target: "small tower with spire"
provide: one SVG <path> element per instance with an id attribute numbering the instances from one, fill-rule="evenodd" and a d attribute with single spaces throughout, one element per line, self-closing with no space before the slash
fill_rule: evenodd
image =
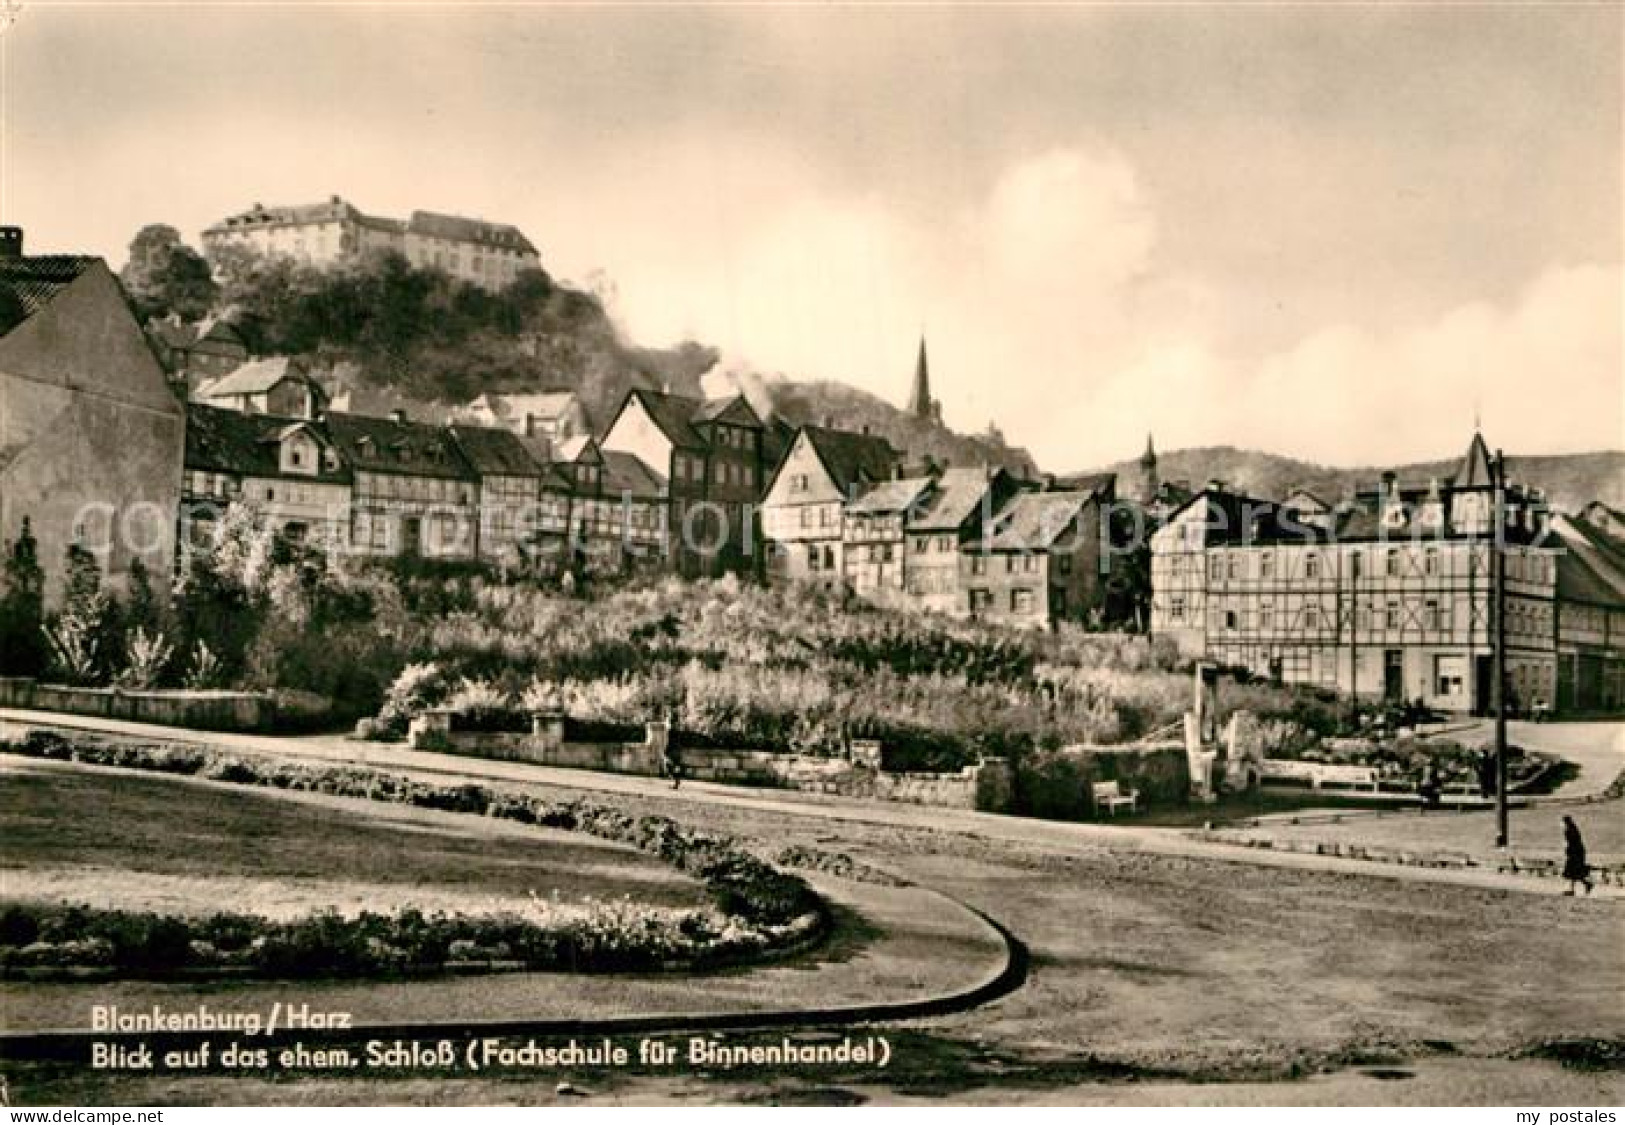
<path id="1" fill-rule="evenodd" d="M 1142 505 L 1148 505 L 1155 500 L 1160 488 L 1157 460 L 1152 435 L 1148 433 L 1146 448 L 1138 462 L 1138 472 L 1132 497 Z"/>
<path id="2" fill-rule="evenodd" d="M 924 420 L 941 423 L 941 403 L 931 397 L 926 342 L 923 334 L 920 341 L 914 378 L 906 409 L 909 414 Z"/>

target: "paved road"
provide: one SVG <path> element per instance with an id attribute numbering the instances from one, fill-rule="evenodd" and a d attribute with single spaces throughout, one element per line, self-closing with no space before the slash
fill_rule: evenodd
<path id="1" fill-rule="evenodd" d="M 1534 723 L 1523 721 L 1513 721 L 1508 723 L 1508 740 L 1511 744 L 1565 758 L 1579 767 L 1578 775 L 1560 786 L 1550 797 L 1557 799 L 1578 799 L 1599 796 L 1625 769 L 1625 722 L 1615 721 Z M 1437 733 L 1470 745 L 1489 742 L 1493 735 L 1491 721 L 1474 720 L 1468 723 L 1450 725 Z"/>
<path id="2" fill-rule="evenodd" d="M 675 799 L 698 806 L 723 805 L 777 814 L 875 825 L 952 831 L 1063 852 L 1112 846 L 1159 854 L 1307 870 L 1348 873 L 1408 881 L 1447 883 L 1541 894 L 1559 894 L 1558 880 L 1537 880 L 1481 869 L 1420 868 L 1358 861 L 1329 856 L 1245 849 L 1194 839 L 1181 830 L 1125 825 L 1063 823 L 961 810 L 870 801 L 805 793 L 771 792 L 689 781 L 676 791 L 660 779 L 479 759 L 331 736 L 288 737 L 205 732 L 89 716 L 0 708 L 0 735 L 20 725 L 58 727 L 206 745 L 238 752 L 388 768 L 411 773 Z M 1599 894 L 1620 897 L 1614 888 L 1599 888 Z"/>

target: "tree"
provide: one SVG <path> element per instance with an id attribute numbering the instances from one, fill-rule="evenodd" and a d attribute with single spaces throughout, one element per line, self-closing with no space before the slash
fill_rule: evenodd
<path id="1" fill-rule="evenodd" d="M 45 628 L 56 670 L 71 684 L 93 684 L 104 678 L 109 663 L 123 654 L 119 650 L 116 608 L 101 587 L 101 570 L 93 554 L 79 544 L 69 544 L 65 557 L 63 609 Z"/>
<path id="2" fill-rule="evenodd" d="M 173 313 L 190 320 L 199 318 L 211 311 L 219 295 L 219 287 L 214 280 L 209 264 L 198 252 L 185 245 L 176 229 L 165 224 L 150 224 L 140 229 L 131 244 L 128 261 L 119 276 L 142 318 Z"/>
<path id="3" fill-rule="evenodd" d="M 48 656 L 43 614 L 44 572 L 38 561 L 37 546 L 29 519 L 25 516 L 18 535 L 5 559 L 0 590 L 0 675 L 37 677 L 44 671 Z"/>

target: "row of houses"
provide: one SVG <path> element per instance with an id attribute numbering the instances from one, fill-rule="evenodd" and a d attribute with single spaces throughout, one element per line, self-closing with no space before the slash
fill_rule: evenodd
<path id="1" fill-rule="evenodd" d="M 1441 711 L 1484 711 L 1491 704 L 1496 620 L 1493 555 L 1499 552 L 1505 568 L 1505 649 L 1511 705 L 1522 711 L 1616 710 L 1625 706 L 1625 543 L 1592 519 L 1600 505 L 1574 516 L 1551 513 L 1540 492 L 1509 481 L 1501 493 L 1499 525 L 1489 450 L 1476 433 L 1456 472 L 1446 479 L 1405 482 L 1390 474 L 1335 506 L 1303 492 L 1279 502 L 1248 496 L 1215 481 L 1172 513 L 1152 535 L 1152 630 L 1174 639 L 1184 653 L 1274 679 L 1316 685 L 1351 696 L 1417 701 Z"/>
<path id="2" fill-rule="evenodd" d="M 289 360 L 261 360 L 201 379 L 195 402 L 180 400 L 106 264 L 95 258 L 23 256 L 20 231 L 0 230 L 0 532 L 10 544 L 28 518 L 47 560 L 78 540 L 96 549 L 115 589 L 138 558 L 156 574 L 173 567 L 177 532 L 200 535 L 229 502 L 249 502 L 282 532 L 372 556 L 404 555 L 616 571 L 655 565 L 693 576 L 731 571 L 828 587 L 899 608 L 1033 624 L 1094 616 L 1119 578 L 1149 555 L 1150 627 L 1189 654 L 1279 679 L 1469 711 L 1487 703 L 1494 612 L 1490 575 L 1498 545 L 1507 567 L 1508 660 L 1513 697 L 1523 707 L 1615 711 L 1625 704 L 1625 520 L 1607 508 L 1556 516 L 1535 490 L 1508 487 L 1498 540 L 1488 450 L 1477 435 L 1454 475 L 1437 481 L 1383 480 L 1334 505 L 1301 493 L 1276 502 L 1247 496 L 1216 482 L 1197 492 L 1159 480 L 1151 448 L 1123 492 L 1111 475 L 1058 482 L 1022 480 L 995 468 L 916 466 L 877 436 L 761 419 L 743 397 L 704 399 L 636 389 L 598 434 L 578 420 L 540 430 L 536 417 L 560 412 L 538 401 L 522 412 L 494 400 L 446 425 L 336 410 L 319 384 Z M 1155 527 L 1145 553 L 1133 528 Z"/>

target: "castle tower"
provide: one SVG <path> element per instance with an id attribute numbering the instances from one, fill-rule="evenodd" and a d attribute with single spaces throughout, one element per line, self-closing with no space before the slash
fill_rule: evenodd
<path id="1" fill-rule="evenodd" d="M 1138 471 L 1133 498 L 1142 504 L 1150 504 L 1156 497 L 1160 489 L 1157 462 L 1152 436 L 1148 433 L 1146 448 L 1138 463 Z"/>
<path id="2" fill-rule="evenodd" d="M 940 403 L 931 397 L 927 354 L 925 338 L 921 336 L 914 378 L 906 409 L 909 414 L 925 420 L 939 422 L 941 418 Z"/>

